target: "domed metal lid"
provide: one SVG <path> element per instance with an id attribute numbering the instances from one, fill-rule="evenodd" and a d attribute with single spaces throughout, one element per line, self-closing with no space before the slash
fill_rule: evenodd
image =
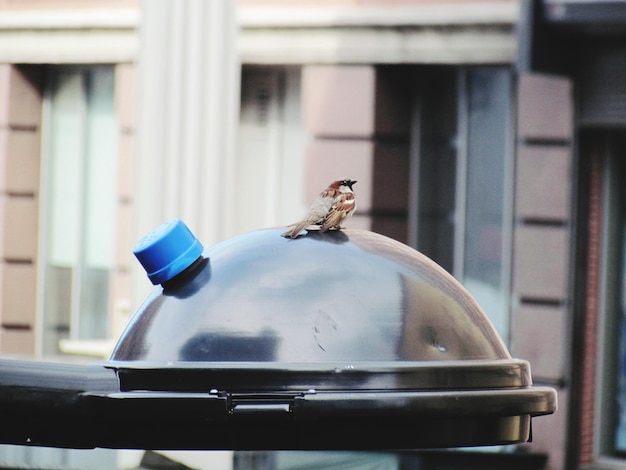
<path id="1" fill-rule="evenodd" d="M 348 230 L 321 233 L 313 231 L 295 240 L 280 237 L 281 230 L 258 230 L 234 238 L 204 250 L 204 259 L 180 280 L 155 289 L 120 339 L 111 359 L 118 361 L 272 361 L 277 362 L 378 361 L 418 361 L 506 359 L 511 357 L 488 318 L 466 290 L 450 275 L 426 256 L 394 240 L 368 231 Z"/>

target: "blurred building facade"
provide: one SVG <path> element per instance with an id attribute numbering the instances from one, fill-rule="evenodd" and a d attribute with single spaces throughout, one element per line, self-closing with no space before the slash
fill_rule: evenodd
<path id="1" fill-rule="evenodd" d="M 386 234 L 421 250 L 456 276 L 480 302 L 515 356 L 531 361 L 535 381 L 559 389 L 559 412 L 534 421 L 532 443 L 485 457 L 479 468 L 497 468 L 505 454 L 510 468 L 529 468 L 528 453 L 548 458 L 543 468 L 626 468 L 625 365 L 626 196 L 624 178 L 626 63 L 626 2 L 573 0 L 323 0 L 249 0 L 214 2 L 146 0 L 0 0 L 0 353 L 50 355 L 74 351 L 97 354 L 106 350 L 150 288 L 131 256 L 133 242 L 169 217 L 182 217 L 206 245 L 255 228 L 289 224 L 300 217 L 316 194 L 339 175 L 357 179 L 358 212 L 348 225 Z M 243 468 L 251 462 L 280 468 L 279 458 L 260 455 L 239 455 L 234 463 Z M 404 455 L 406 467 L 418 461 Z"/>
<path id="2" fill-rule="evenodd" d="M 105 339 L 112 331 L 114 315 L 127 309 L 129 293 L 127 249 L 131 246 L 129 229 L 133 194 L 132 167 L 134 140 L 134 73 L 137 54 L 139 9 L 136 1 L 78 2 L 7 2 L 0 4 L 2 59 L 0 85 L 2 92 L 1 118 L 3 236 L 2 249 L 2 322 L 0 348 L 4 353 L 57 354 L 61 339 Z"/>

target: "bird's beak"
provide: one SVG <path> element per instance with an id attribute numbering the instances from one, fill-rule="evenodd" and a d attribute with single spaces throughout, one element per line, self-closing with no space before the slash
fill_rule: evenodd
<path id="1" fill-rule="evenodd" d="M 351 180 L 350 182 L 350 186 L 351 186 L 356 183 L 357 183 L 357 180 Z"/>

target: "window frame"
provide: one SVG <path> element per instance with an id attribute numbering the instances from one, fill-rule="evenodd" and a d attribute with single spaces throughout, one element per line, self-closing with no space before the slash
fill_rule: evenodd
<path id="1" fill-rule="evenodd" d="M 70 294 L 69 329 L 66 334 L 66 339 L 72 341 L 92 340 L 96 338 L 85 338 L 81 332 L 83 287 L 86 251 L 86 209 L 89 204 L 85 188 L 88 183 L 88 167 L 84 165 L 89 146 L 88 135 L 90 131 L 89 114 L 89 85 L 85 76 L 86 71 L 109 67 L 113 80 L 113 88 L 112 102 L 116 133 L 119 140 L 119 129 L 115 107 L 115 64 L 55 64 L 47 67 L 42 106 L 40 197 L 40 206 L 38 236 L 36 337 L 36 354 L 40 356 L 50 354 L 45 348 L 47 330 L 46 315 L 46 288 L 48 280 L 47 272 L 50 265 L 50 239 L 52 231 L 52 204 L 50 200 L 52 185 L 53 159 L 53 125 L 51 124 L 53 95 L 58 73 L 68 70 L 81 74 L 81 95 L 79 99 L 79 117 L 81 134 L 79 146 L 81 167 L 76 170 L 82 176 L 78 185 L 82 200 L 77 221 L 79 242 L 77 265 L 72 268 Z M 101 340 L 109 337 L 111 326 L 111 315 L 113 306 L 111 301 L 112 275 L 115 268 L 115 238 L 112 238 L 111 263 L 108 269 L 108 286 L 106 314 L 106 329 Z M 115 224 L 117 190 L 113 189 L 113 223 Z M 113 156 L 115 158 L 113 172 L 114 183 L 117 184 L 117 149 Z M 115 225 L 111 230 L 111 237 L 115 236 Z M 115 142 L 112 147 L 118 147 Z"/>
<path id="2" fill-rule="evenodd" d="M 614 147 L 614 139 L 622 139 L 622 146 L 626 146 L 626 132 L 620 130 L 618 138 L 612 131 L 599 132 L 594 135 L 594 140 L 599 143 L 600 153 L 599 157 L 602 170 L 601 205 L 601 227 L 599 273 L 597 351 L 596 382 L 594 402 L 594 468 L 611 470 L 626 469 L 626 452 L 618 454 L 615 441 L 618 421 L 619 405 L 609 398 L 613 398 L 618 391 L 618 374 L 620 335 L 621 330 L 618 293 L 623 274 L 619 259 L 624 258 L 623 247 L 615 246 L 620 237 L 626 236 L 626 227 L 620 227 L 620 222 L 626 222 L 626 216 L 617 221 L 615 215 L 626 207 L 626 188 L 620 188 L 620 176 L 626 175 L 626 162 L 617 162 Z"/>
<path id="3" fill-rule="evenodd" d="M 514 71 L 507 65 L 488 64 L 481 66 L 441 66 L 438 70 L 446 69 L 456 74 L 456 157 L 453 236 L 452 275 L 463 283 L 466 277 L 466 260 L 468 193 L 469 165 L 470 99 L 469 83 L 471 71 L 479 69 L 496 69 L 507 71 L 509 82 L 508 111 L 507 121 L 503 126 L 506 133 L 504 140 L 504 179 L 503 183 L 501 259 L 501 286 L 504 302 L 502 314 L 506 323 L 501 335 L 506 344 L 510 344 L 511 321 L 510 317 L 511 303 L 510 295 L 512 279 L 514 211 L 514 169 L 515 165 L 514 144 L 514 115 L 515 111 L 514 80 Z M 408 244 L 414 248 L 419 249 L 420 188 L 420 166 L 422 149 L 423 97 L 423 82 L 419 75 L 427 73 L 430 67 L 416 68 L 414 72 L 415 89 L 411 122 L 409 217 Z"/>

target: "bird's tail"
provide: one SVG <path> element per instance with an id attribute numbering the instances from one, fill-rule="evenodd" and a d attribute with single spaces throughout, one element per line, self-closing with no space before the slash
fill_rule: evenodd
<path id="1" fill-rule="evenodd" d="M 301 231 L 305 229 L 310 223 L 310 222 L 306 220 L 297 223 L 290 226 L 290 230 L 289 230 L 282 234 L 283 237 L 289 237 L 293 239 L 294 239 L 299 235 Z"/>

